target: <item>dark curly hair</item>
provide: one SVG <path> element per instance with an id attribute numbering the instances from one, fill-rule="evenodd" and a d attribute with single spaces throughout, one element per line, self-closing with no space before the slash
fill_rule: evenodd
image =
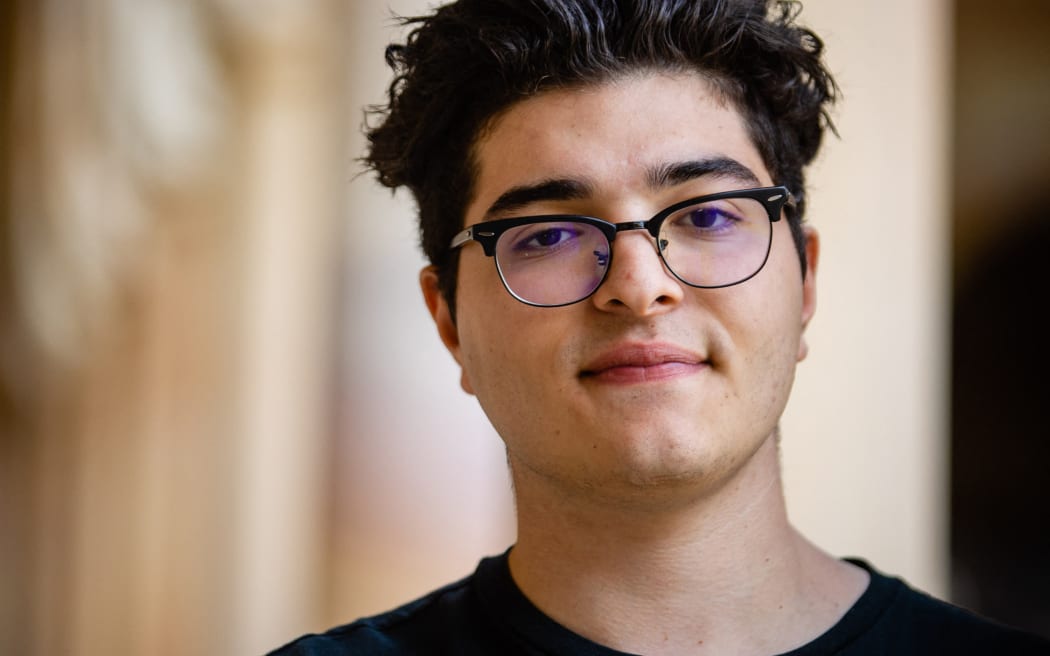
<path id="1" fill-rule="evenodd" d="M 787 217 L 805 271 L 805 252 L 801 225 L 805 204 L 803 168 L 814 159 L 829 121 L 826 107 L 836 99 L 837 87 L 822 61 L 823 44 L 813 32 L 796 24 L 799 3 L 768 0 L 462 0 L 437 8 L 432 15 L 402 20 L 413 27 L 405 43 L 387 46 L 385 59 L 397 75 L 389 87 L 389 105 L 371 108 L 366 131 L 370 146 L 364 161 L 386 187 L 408 186 L 418 203 L 422 250 L 438 271 L 441 290 L 454 312 L 458 258 L 448 247 L 453 236 L 462 229 L 465 209 L 471 198 L 477 170 L 472 148 L 483 129 L 513 103 L 544 91 L 593 85 L 639 69 L 701 72 L 744 117 L 752 139 L 776 183 L 786 185 L 799 203 Z"/>

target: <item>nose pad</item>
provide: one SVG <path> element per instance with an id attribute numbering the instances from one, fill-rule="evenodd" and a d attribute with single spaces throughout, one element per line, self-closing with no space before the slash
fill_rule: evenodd
<path id="1" fill-rule="evenodd" d="M 654 314 L 677 305 L 684 296 L 683 286 L 666 267 L 660 253 L 667 245 L 667 241 L 658 242 L 643 230 L 636 234 L 620 234 L 615 241 L 616 257 L 611 259 L 610 267 L 602 284 L 591 298 L 598 308 L 609 311 L 621 311 L 625 309 L 641 316 Z"/>

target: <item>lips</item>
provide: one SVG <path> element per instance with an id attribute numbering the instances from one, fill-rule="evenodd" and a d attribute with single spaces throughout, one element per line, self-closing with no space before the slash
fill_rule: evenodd
<path id="1" fill-rule="evenodd" d="M 657 381 L 695 373 L 709 364 L 704 357 L 696 353 L 671 344 L 659 343 L 631 343 L 618 345 L 601 353 L 585 365 L 580 374 L 580 378 L 612 383 L 633 383 Z"/>

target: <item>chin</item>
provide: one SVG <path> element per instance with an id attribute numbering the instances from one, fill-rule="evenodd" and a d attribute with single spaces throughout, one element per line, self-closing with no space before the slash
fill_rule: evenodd
<path id="1" fill-rule="evenodd" d="M 619 473 L 617 477 L 629 486 L 645 489 L 660 487 L 670 488 L 693 485 L 717 474 L 719 458 L 698 448 L 696 444 L 660 443 L 653 441 L 646 441 L 640 450 L 636 448 L 627 453 L 620 454 Z"/>
<path id="2" fill-rule="evenodd" d="M 704 497 L 717 487 L 712 480 L 712 474 L 704 468 L 690 470 L 663 468 L 651 468 L 644 470 L 636 469 L 605 476 L 588 486 L 590 497 L 613 507 L 650 514 L 685 507 Z"/>
<path id="3" fill-rule="evenodd" d="M 668 439 L 666 434 L 659 437 L 650 436 L 634 441 L 630 448 L 617 454 L 619 461 L 615 469 L 619 470 L 617 477 L 625 487 L 651 491 L 657 489 L 710 492 L 724 485 L 752 459 L 761 446 L 761 441 L 748 450 L 738 441 L 723 440 L 712 436 L 705 439 L 698 437 L 696 432 L 691 432 L 688 438 Z"/>

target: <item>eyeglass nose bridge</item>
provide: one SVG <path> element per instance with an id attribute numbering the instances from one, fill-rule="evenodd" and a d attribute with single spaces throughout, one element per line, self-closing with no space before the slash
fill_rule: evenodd
<path id="1" fill-rule="evenodd" d="M 615 230 L 615 234 L 626 231 L 635 230 L 646 230 L 651 232 L 650 227 L 650 221 L 634 221 L 630 222 L 614 223 Z"/>
<path id="2" fill-rule="evenodd" d="M 610 247 L 616 236 L 621 232 L 636 230 L 644 230 L 656 241 L 654 244 L 658 255 L 663 259 L 663 250 L 667 244 L 666 240 L 662 241 L 659 238 L 659 226 L 660 222 L 652 219 L 644 221 L 634 221 L 614 223 L 612 225 L 614 229 L 609 237 Z"/>

